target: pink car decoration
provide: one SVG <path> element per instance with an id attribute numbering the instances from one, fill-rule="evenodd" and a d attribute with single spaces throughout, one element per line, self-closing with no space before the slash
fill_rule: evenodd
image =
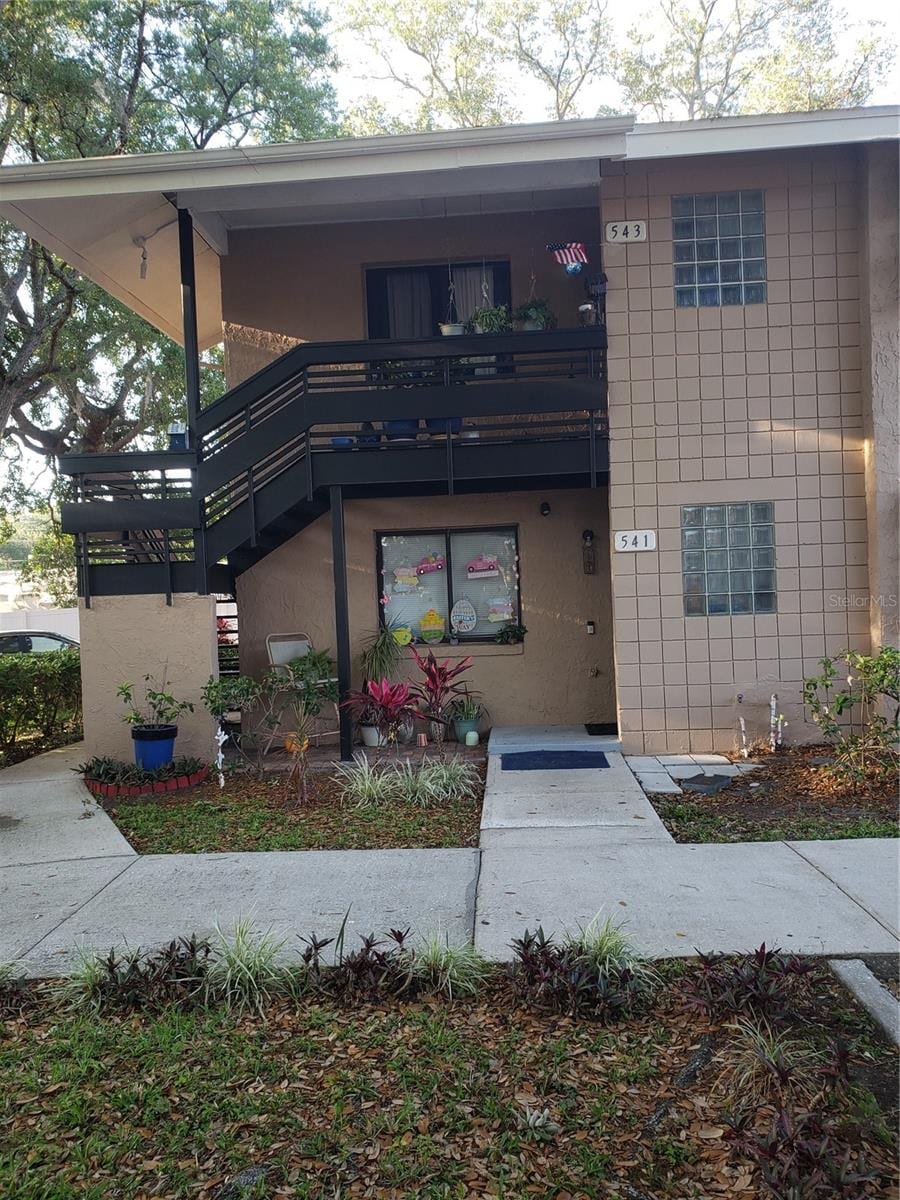
<path id="1" fill-rule="evenodd" d="M 499 575 L 499 566 L 498 559 L 492 556 L 482 554 L 468 563 L 466 568 L 467 574 L 471 577 L 484 577 Z"/>
<path id="2" fill-rule="evenodd" d="M 446 563 L 445 555 L 435 554 L 428 554 L 420 560 L 415 569 L 418 575 L 422 575 L 439 571 L 445 569 Z"/>

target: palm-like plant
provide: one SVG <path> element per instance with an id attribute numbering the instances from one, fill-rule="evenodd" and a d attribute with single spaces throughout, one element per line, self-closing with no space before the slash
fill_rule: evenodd
<path id="1" fill-rule="evenodd" d="M 342 705 L 351 713 L 355 720 L 373 723 L 386 743 L 397 746 L 400 728 L 414 719 L 417 714 L 415 699 L 409 685 L 403 682 L 392 683 L 385 678 L 379 681 L 368 680 L 363 690 L 350 692 Z"/>
<path id="2" fill-rule="evenodd" d="M 444 731 L 448 721 L 448 708 L 454 700 L 466 692 L 466 685 L 459 679 L 473 663 L 473 658 L 468 656 L 455 663 L 448 659 L 439 661 L 431 650 L 423 658 L 412 645 L 412 654 L 423 677 L 421 681 L 413 686 L 412 693 L 419 702 L 421 714 L 433 722 L 440 754 L 443 758 Z"/>

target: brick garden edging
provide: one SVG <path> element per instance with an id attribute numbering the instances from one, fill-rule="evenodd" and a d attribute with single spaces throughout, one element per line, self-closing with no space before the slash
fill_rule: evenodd
<path id="1" fill-rule="evenodd" d="M 181 775 L 165 780 L 160 780 L 140 785 L 110 784 L 86 777 L 84 779 L 85 785 L 92 794 L 105 800 L 131 799 L 159 793 L 167 793 L 185 790 L 196 786 L 205 781 L 209 773 L 209 767 L 205 766 L 199 770 L 188 775 Z"/>

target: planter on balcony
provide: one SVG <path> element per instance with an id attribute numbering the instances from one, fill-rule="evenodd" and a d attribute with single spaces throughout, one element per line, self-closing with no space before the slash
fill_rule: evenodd
<path id="1" fill-rule="evenodd" d="M 418 433 L 419 424 L 418 419 L 397 419 L 383 421 L 386 439 L 390 441 L 415 441 Z"/>

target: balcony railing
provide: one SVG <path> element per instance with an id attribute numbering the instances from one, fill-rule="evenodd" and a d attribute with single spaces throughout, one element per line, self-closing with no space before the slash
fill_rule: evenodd
<path id="1" fill-rule="evenodd" d="M 598 448 L 606 443 L 606 335 L 602 328 L 395 341 L 301 344 L 209 406 L 198 418 L 195 452 L 67 456 L 60 468 L 74 479 L 75 502 L 63 506 L 63 527 L 76 534 L 85 584 L 91 564 L 142 567 L 176 563 L 182 574 L 193 557 L 209 568 L 245 541 L 255 546 L 258 533 L 291 501 L 309 500 L 331 483 L 387 485 L 393 481 L 442 481 L 452 493 L 456 481 L 527 473 L 537 454 L 554 456 L 562 474 L 577 469 L 597 482 Z"/>

